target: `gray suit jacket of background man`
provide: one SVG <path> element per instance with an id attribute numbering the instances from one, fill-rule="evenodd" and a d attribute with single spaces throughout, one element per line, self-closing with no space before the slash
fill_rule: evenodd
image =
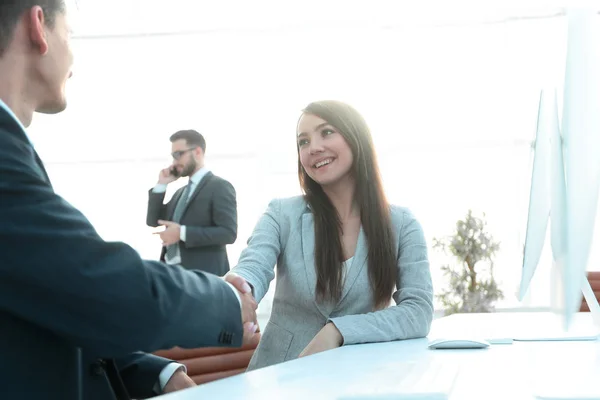
<path id="1" fill-rule="evenodd" d="M 186 226 L 186 242 L 180 241 L 181 264 L 184 268 L 201 270 L 220 276 L 225 275 L 229 270 L 229 263 L 225 245 L 234 243 L 237 237 L 237 212 L 236 193 L 234 187 L 227 181 L 208 172 L 190 196 L 184 212 L 181 219 L 180 224 Z M 164 204 L 165 193 L 154 193 L 150 189 L 149 196 L 147 218 L 147 225 L 154 227 L 158 226 L 158 219 L 171 220 L 177 203 L 182 193 L 184 188 L 179 188 L 168 203 Z M 164 246 L 159 260 L 165 261 L 166 248 Z"/>

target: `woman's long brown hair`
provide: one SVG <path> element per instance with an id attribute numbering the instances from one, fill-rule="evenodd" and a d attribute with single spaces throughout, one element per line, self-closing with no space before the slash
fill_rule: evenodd
<path id="1" fill-rule="evenodd" d="M 319 101 L 309 104 L 302 113 L 317 116 L 333 126 L 345 139 L 352 151 L 353 157 L 352 175 L 356 185 L 355 196 L 360 212 L 361 222 L 368 244 L 368 270 L 371 288 L 376 310 L 388 307 L 396 282 L 398 273 L 395 247 L 390 214 L 390 208 L 385 195 L 370 131 L 363 117 L 352 107 L 344 103 L 336 101 Z M 342 276 L 343 250 L 341 241 L 342 227 L 339 214 L 319 184 L 310 178 L 302 166 L 298 148 L 298 173 L 300 184 L 305 194 L 305 198 L 313 213 L 315 230 L 316 294 L 320 301 L 340 301 L 342 292 Z"/>

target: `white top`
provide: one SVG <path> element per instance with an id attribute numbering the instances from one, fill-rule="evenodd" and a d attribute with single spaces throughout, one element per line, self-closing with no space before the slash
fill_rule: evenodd
<path id="1" fill-rule="evenodd" d="M 351 268 L 353 264 L 354 256 L 350 258 L 343 262 L 343 276 L 344 282 Z"/>
<path id="2" fill-rule="evenodd" d="M 352 257 L 343 262 L 343 265 L 346 270 L 349 270 L 352 265 L 354 257 Z"/>

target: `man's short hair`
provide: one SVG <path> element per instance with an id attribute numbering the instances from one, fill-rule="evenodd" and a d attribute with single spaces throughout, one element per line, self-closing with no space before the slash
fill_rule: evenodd
<path id="1" fill-rule="evenodd" d="M 19 20 L 26 11 L 37 5 L 43 9 L 46 23 L 50 28 L 53 28 L 58 13 L 66 11 L 66 6 L 64 0 L 0 0 L 0 56 L 2 56 L 8 47 L 13 36 L 15 28 Z"/>
<path id="2" fill-rule="evenodd" d="M 200 147 L 205 153 L 206 149 L 206 142 L 202 134 L 194 130 L 181 130 L 171 135 L 170 139 L 171 143 L 172 143 L 178 140 L 185 140 L 188 145 Z"/>

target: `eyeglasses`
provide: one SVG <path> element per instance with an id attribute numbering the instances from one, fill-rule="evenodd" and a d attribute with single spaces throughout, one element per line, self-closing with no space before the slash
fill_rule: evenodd
<path id="1" fill-rule="evenodd" d="M 184 154 L 197 148 L 197 146 L 195 147 L 189 148 L 184 150 L 176 151 L 171 154 L 173 159 L 175 160 L 179 160 Z"/>

